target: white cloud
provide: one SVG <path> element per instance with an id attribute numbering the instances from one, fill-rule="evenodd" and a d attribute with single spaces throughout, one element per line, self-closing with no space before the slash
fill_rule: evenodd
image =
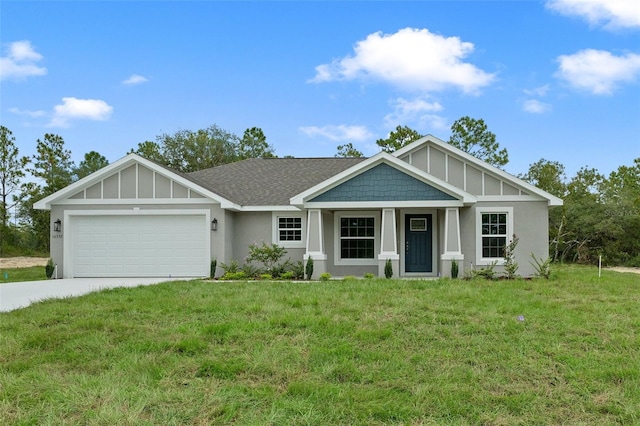
<path id="1" fill-rule="evenodd" d="M 606 29 L 631 28 L 636 28 L 640 27 L 640 2 L 637 0 L 550 0 L 546 2 L 546 7 L 568 16 L 578 16 L 584 18 L 592 25 L 601 25 Z"/>
<path id="2" fill-rule="evenodd" d="M 556 76 L 566 81 L 574 87 L 600 95 L 612 93 L 619 83 L 634 82 L 640 74 L 640 55 L 631 53 L 621 56 L 616 56 L 607 51 L 586 49 L 571 55 L 561 55 L 556 59 L 560 63 Z"/>
<path id="3" fill-rule="evenodd" d="M 47 74 L 47 69 L 43 67 L 39 67 L 36 63 L 43 59 L 42 55 L 36 52 L 32 46 L 30 41 L 24 40 L 10 43 L 7 46 L 7 55 L 0 58 L 0 79 L 2 80 L 11 78 L 16 79 L 22 79 L 31 76 L 38 76 Z"/>
<path id="4" fill-rule="evenodd" d="M 526 100 L 523 104 L 523 110 L 527 112 L 537 114 L 541 114 L 547 112 L 551 110 L 551 105 L 540 101 L 531 99 L 532 100 Z"/>
<path id="5" fill-rule="evenodd" d="M 122 82 L 125 85 L 136 85 L 148 82 L 148 80 L 146 77 L 136 74 L 132 74 L 131 76 Z"/>
<path id="6" fill-rule="evenodd" d="M 485 72 L 473 65 L 462 60 L 474 51 L 474 45 L 468 42 L 464 42 L 458 37 L 446 37 L 432 33 L 425 29 L 404 28 L 393 34 L 385 34 L 378 32 L 369 35 L 363 40 L 357 42 L 354 48 L 354 55 L 335 60 L 328 64 L 323 64 L 316 67 L 316 75 L 310 82 L 323 82 L 339 80 L 371 79 L 386 82 L 409 90 L 428 91 L 438 91 L 453 87 L 461 90 L 466 93 L 474 93 L 495 80 L 495 74 Z"/>
<path id="7" fill-rule="evenodd" d="M 328 125 L 323 127 L 311 126 L 300 127 L 299 130 L 308 136 L 313 137 L 320 136 L 335 141 L 364 141 L 373 137 L 372 133 L 364 126 L 332 125 Z"/>
<path id="8" fill-rule="evenodd" d="M 46 115 L 46 112 L 41 110 L 32 111 L 30 110 L 22 110 L 18 108 L 12 107 L 13 108 L 9 108 L 9 113 L 10 112 L 17 115 L 25 115 L 30 117 L 35 118 L 41 117 Z"/>
<path id="9" fill-rule="evenodd" d="M 417 98 L 413 100 L 407 100 L 403 98 L 399 98 L 394 101 L 394 111 L 388 114 L 384 118 L 385 127 L 394 128 L 399 125 L 416 125 L 421 129 L 435 129 L 442 130 L 447 128 L 446 119 L 433 113 L 443 110 L 442 105 L 437 102 L 430 102 L 426 99 L 422 98 Z"/>
<path id="10" fill-rule="evenodd" d="M 533 96 L 542 97 L 546 96 L 550 88 L 550 84 L 547 84 L 542 86 L 531 89 L 523 89 L 524 93 L 530 96 Z"/>
<path id="11" fill-rule="evenodd" d="M 73 97 L 62 98 L 63 104 L 54 106 L 54 115 L 49 125 L 53 127 L 67 127 L 71 120 L 81 119 L 103 121 L 108 119 L 111 115 L 113 111 L 112 107 L 102 100 L 90 99 L 80 99 Z"/>

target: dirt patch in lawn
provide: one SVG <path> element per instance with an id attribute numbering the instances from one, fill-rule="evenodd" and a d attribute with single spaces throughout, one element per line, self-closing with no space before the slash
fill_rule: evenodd
<path id="1" fill-rule="evenodd" d="M 629 273 L 633 273 L 640 274 L 640 268 L 634 267 L 610 267 L 612 268 L 607 268 L 607 269 L 618 272 Z"/>
<path id="2" fill-rule="evenodd" d="M 0 267 L 8 269 L 11 268 L 20 268 L 38 266 L 45 266 L 49 258 L 33 257 L 11 257 L 9 258 L 0 258 Z"/>

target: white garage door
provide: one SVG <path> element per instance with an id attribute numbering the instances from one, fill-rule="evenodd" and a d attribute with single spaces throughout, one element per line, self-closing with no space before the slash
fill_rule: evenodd
<path id="1" fill-rule="evenodd" d="M 74 216 L 71 220 L 71 249 L 73 277 L 200 277 L 208 275 L 209 262 L 208 255 L 208 226 L 206 216 L 201 214 L 192 215 L 125 215 L 103 216 Z"/>

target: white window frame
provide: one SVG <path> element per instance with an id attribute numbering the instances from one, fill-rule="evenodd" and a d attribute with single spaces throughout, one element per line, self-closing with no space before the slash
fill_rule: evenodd
<path id="1" fill-rule="evenodd" d="M 476 210 L 476 264 L 478 265 L 485 266 L 497 261 L 497 265 L 503 265 L 505 261 L 504 257 L 488 258 L 482 256 L 482 240 L 483 236 L 482 231 L 482 214 L 506 214 L 507 216 L 506 244 L 508 244 L 512 235 L 514 234 L 514 220 L 513 207 L 478 207 Z"/>
<path id="2" fill-rule="evenodd" d="M 337 265 L 378 265 L 377 255 L 380 251 L 380 245 L 381 211 L 337 211 L 334 216 L 334 263 Z M 344 218 L 374 218 L 374 257 L 370 259 L 341 259 L 341 220 Z"/>
<path id="3" fill-rule="evenodd" d="M 289 248 L 306 248 L 306 238 L 307 226 L 306 221 L 307 221 L 305 212 L 273 212 L 272 217 L 272 242 L 282 247 Z M 301 219 L 301 237 L 300 241 L 288 241 L 290 240 L 281 241 L 280 239 L 279 218 L 297 218 Z"/>

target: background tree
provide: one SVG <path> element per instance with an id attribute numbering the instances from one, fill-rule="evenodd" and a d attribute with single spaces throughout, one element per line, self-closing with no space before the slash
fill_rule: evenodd
<path id="1" fill-rule="evenodd" d="M 3 255 L 4 247 L 10 244 L 15 244 L 15 230 L 9 226 L 9 211 L 15 204 L 15 192 L 19 189 L 20 181 L 25 175 L 24 170 L 29 161 L 28 157 L 19 157 L 19 150 L 15 144 L 15 139 L 11 131 L 4 126 L 0 126 L 0 255 Z"/>
<path id="2" fill-rule="evenodd" d="M 161 164 L 167 165 L 167 161 L 162 153 L 162 149 L 158 143 L 151 141 L 145 141 L 138 144 L 137 149 L 128 151 L 131 153 L 135 153 L 143 157 Z"/>
<path id="3" fill-rule="evenodd" d="M 53 134 L 45 134 L 43 140 L 37 139 L 36 150 L 37 154 L 32 157 L 31 166 L 28 170 L 33 177 L 41 179 L 44 183 L 43 190 L 47 196 L 61 189 L 70 184 L 73 180 L 74 163 L 71 159 L 71 151 L 64 148 L 64 141 L 61 136 Z"/>
<path id="4" fill-rule="evenodd" d="M 245 130 L 242 140 L 232 133 L 214 125 L 207 128 L 195 131 L 187 130 L 181 130 L 173 134 L 164 134 L 157 136 L 155 142 L 147 141 L 139 144 L 137 149 L 132 151 L 144 157 L 182 172 L 190 172 L 225 164 L 247 158 L 254 158 L 259 157 L 266 158 L 275 156 L 273 149 L 266 141 L 264 134 L 260 128 L 255 127 Z"/>
<path id="5" fill-rule="evenodd" d="M 345 143 L 347 144 L 337 146 L 337 154 L 334 156 L 336 157 L 362 158 L 365 155 L 363 153 L 354 147 L 352 143 Z"/>
<path id="6" fill-rule="evenodd" d="M 543 158 L 538 161 L 530 165 L 527 173 L 518 177 L 558 197 L 563 197 L 566 192 L 566 180 L 565 167 L 560 163 L 556 161 L 551 161 Z"/>
<path id="7" fill-rule="evenodd" d="M 85 153 L 84 158 L 74 170 L 73 173 L 75 180 L 79 180 L 100 169 L 108 165 L 109 163 L 107 159 L 96 151 L 89 151 L 91 152 Z"/>
<path id="8" fill-rule="evenodd" d="M 566 193 L 566 182 L 565 167 L 560 163 L 556 161 L 551 161 L 543 158 L 538 161 L 530 165 L 528 172 L 519 176 L 522 179 L 558 197 L 562 198 Z M 549 215 L 549 228 L 550 254 L 554 262 L 558 261 L 560 256 L 560 249 L 566 229 L 565 224 L 565 215 L 564 206 L 550 208 Z"/>
<path id="9" fill-rule="evenodd" d="M 384 139 L 377 139 L 376 144 L 385 152 L 390 153 L 394 152 L 411 143 L 421 138 L 423 136 L 416 131 L 406 126 L 397 126 L 396 129 L 389 134 L 388 138 Z"/>
<path id="10" fill-rule="evenodd" d="M 31 175 L 42 182 L 42 184 L 35 182 L 24 183 L 21 188 L 22 192 L 19 207 L 19 215 L 21 222 L 27 226 L 32 237 L 33 249 L 47 252 L 49 244 L 49 211 L 34 210 L 33 203 L 59 190 L 72 183 L 72 176 L 74 165 L 71 159 L 71 152 L 65 149 L 63 137 L 53 134 L 45 134 L 43 141 L 38 138 L 36 148 L 37 154 L 32 157 L 31 166 L 28 170 Z"/>
<path id="11" fill-rule="evenodd" d="M 503 168 L 508 162 L 508 153 L 506 148 L 499 149 L 499 144 L 496 140 L 496 135 L 488 130 L 487 126 L 483 119 L 474 119 L 468 116 L 464 116 L 454 122 L 451 128 L 452 133 L 448 143 L 496 167 Z"/>
<path id="12" fill-rule="evenodd" d="M 208 128 L 195 131 L 181 130 L 172 135 L 164 134 L 157 138 L 168 166 L 181 172 L 191 172 L 224 164 L 238 160 L 236 149 L 239 141 L 237 136 L 213 124 Z"/>
<path id="13" fill-rule="evenodd" d="M 601 203 L 600 190 L 605 177 L 594 168 L 582 167 L 567 184 L 567 191 L 564 198 L 565 202 L 563 208 L 564 218 L 564 229 L 560 237 L 561 260 L 566 260 L 583 263 L 596 263 L 601 247 L 599 234 L 600 224 L 605 216 L 605 206 Z"/>
<path id="14" fill-rule="evenodd" d="M 240 139 L 237 150 L 237 159 L 240 160 L 251 158 L 271 158 L 275 157 L 273 147 L 268 144 L 266 140 L 266 137 L 261 129 L 257 127 L 253 127 L 245 130 L 242 139 Z"/>
<path id="15" fill-rule="evenodd" d="M 632 266 L 640 266 L 640 158 L 636 158 L 631 166 L 621 166 L 610 174 L 602 183 L 600 189 L 600 200 L 605 206 L 605 216 L 599 224 L 599 230 L 598 234 L 602 248 L 601 253 L 607 263 L 618 264 L 626 264 Z"/>

